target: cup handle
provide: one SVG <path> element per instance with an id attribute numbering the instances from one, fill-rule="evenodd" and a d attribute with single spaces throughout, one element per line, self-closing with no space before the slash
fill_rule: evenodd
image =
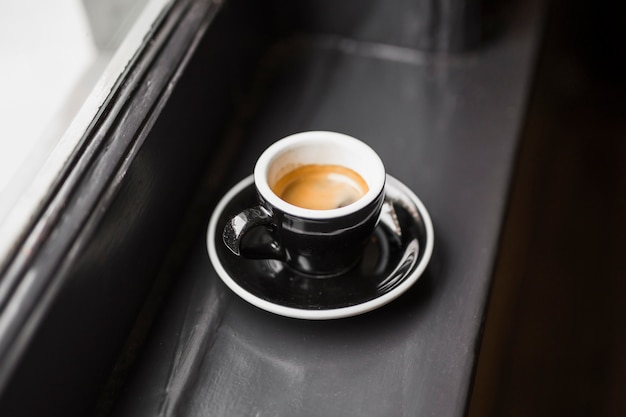
<path id="1" fill-rule="evenodd" d="M 224 227 L 223 234 L 223 242 L 230 251 L 237 256 L 241 256 L 241 242 L 245 234 L 257 227 L 264 226 L 270 230 L 276 227 L 276 223 L 270 212 L 262 206 L 257 206 L 244 210 L 228 221 Z M 256 257 L 267 257 L 275 259 L 283 259 L 282 252 L 277 242 L 274 241 L 268 244 L 264 250 L 256 250 L 253 252 L 259 252 Z"/>

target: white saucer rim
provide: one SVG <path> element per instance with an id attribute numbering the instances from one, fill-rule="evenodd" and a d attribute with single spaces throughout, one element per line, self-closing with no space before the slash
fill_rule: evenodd
<path id="1" fill-rule="evenodd" d="M 426 240 L 423 244 L 424 249 L 423 254 L 418 264 L 407 278 L 399 285 L 390 291 L 380 296 L 362 303 L 350 306 L 323 310 L 301 309 L 279 305 L 258 297 L 242 288 L 237 282 L 233 280 L 223 266 L 215 246 L 215 234 L 218 220 L 227 204 L 238 194 L 254 182 L 253 174 L 240 181 L 227 192 L 218 203 L 212 213 L 207 231 L 206 240 L 210 260 L 215 270 L 224 283 L 236 294 L 249 303 L 259 308 L 278 315 L 292 318 L 310 320 L 325 320 L 345 318 L 363 314 L 381 307 L 396 299 L 410 288 L 424 272 L 430 260 L 434 245 L 434 231 L 431 218 L 426 208 L 419 198 L 402 182 L 387 174 L 387 186 L 391 185 L 398 189 L 416 205 L 425 229 Z"/>

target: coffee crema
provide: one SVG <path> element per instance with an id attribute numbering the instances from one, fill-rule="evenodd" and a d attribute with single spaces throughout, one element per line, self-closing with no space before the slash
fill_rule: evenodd
<path id="1" fill-rule="evenodd" d="M 358 173 L 351 169 L 340 165 L 321 165 L 312 164 L 301 166 L 289 172 L 283 176 L 271 187 L 273 192 L 286 202 L 299 207 L 316 210 L 326 210 L 340 208 L 356 202 L 368 192 L 369 188 L 366 182 Z"/>

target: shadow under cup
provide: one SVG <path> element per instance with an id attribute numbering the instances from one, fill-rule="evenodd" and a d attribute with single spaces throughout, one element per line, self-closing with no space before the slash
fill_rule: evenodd
<path id="1" fill-rule="evenodd" d="M 273 144 L 259 158 L 254 170 L 254 179 L 260 205 L 245 210 L 233 217 L 225 226 L 223 236 L 224 243 L 236 255 L 257 259 L 278 259 L 300 272 L 320 277 L 340 274 L 357 264 L 378 222 L 384 199 L 385 169 L 378 155 L 368 146 L 355 138 L 335 132 L 304 132 L 287 137 Z M 281 178 L 298 168 L 309 165 L 316 166 L 340 166 L 356 172 L 367 185 L 367 190 L 359 199 L 343 207 L 321 210 L 302 207 L 289 203 L 278 196 L 272 189 Z"/>

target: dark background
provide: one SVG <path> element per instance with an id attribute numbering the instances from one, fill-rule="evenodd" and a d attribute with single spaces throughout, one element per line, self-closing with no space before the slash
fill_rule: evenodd
<path id="1" fill-rule="evenodd" d="M 626 59 L 626 7 L 622 1 L 578 1 L 554 1 L 550 4 L 546 29 L 534 84 L 498 263 L 471 410 L 474 416 L 626 416 L 626 214 Z"/>

